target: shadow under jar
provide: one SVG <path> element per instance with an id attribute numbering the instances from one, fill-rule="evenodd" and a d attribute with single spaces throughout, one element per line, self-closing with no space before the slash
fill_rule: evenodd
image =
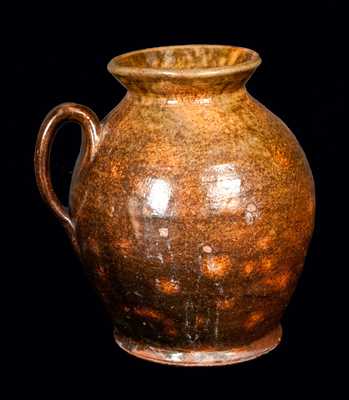
<path id="1" fill-rule="evenodd" d="M 292 295 L 302 268 L 313 229 L 315 204 L 313 179 L 307 160 L 295 137 L 282 121 L 248 94 L 244 85 L 260 63 L 260 57 L 252 50 L 232 46 L 194 45 L 157 48 L 132 52 L 113 58 L 107 69 L 128 89 L 125 98 L 100 122 L 90 108 L 67 102 L 52 110 L 43 122 L 38 138 L 35 159 L 37 182 L 43 197 L 64 225 L 81 260 L 106 305 L 115 326 L 115 340 L 125 350 L 136 356 L 161 363 L 191 366 L 231 364 L 258 357 L 276 347 L 281 337 L 280 318 Z M 57 129 L 65 120 L 78 122 L 82 127 L 82 145 L 71 183 L 69 210 L 61 205 L 52 188 L 49 171 L 49 153 Z"/>

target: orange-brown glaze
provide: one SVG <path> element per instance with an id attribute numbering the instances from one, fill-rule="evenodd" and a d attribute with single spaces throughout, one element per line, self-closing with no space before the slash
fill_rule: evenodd
<path id="1" fill-rule="evenodd" d="M 152 319 L 157 320 L 161 319 L 161 315 L 158 311 L 148 308 L 142 307 L 144 308 L 139 307 L 135 307 L 133 310 L 133 311 L 135 315 L 143 317 Z"/>
<path id="2" fill-rule="evenodd" d="M 132 253 L 133 246 L 133 242 L 130 240 L 125 239 L 121 239 L 121 240 L 116 241 L 113 243 L 117 251 L 124 256 L 130 256 Z"/>
<path id="3" fill-rule="evenodd" d="M 252 260 L 247 262 L 243 265 L 243 274 L 246 276 L 248 276 L 255 270 L 256 266 L 256 262 Z"/>
<path id="4" fill-rule="evenodd" d="M 291 277 L 290 278 L 290 273 L 286 271 L 287 272 L 280 273 L 276 275 L 271 276 L 261 281 L 261 285 L 264 285 L 274 291 L 282 291 L 286 289 Z"/>
<path id="5" fill-rule="evenodd" d="M 228 299 L 218 299 L 217 302 L 217 309 L 221 311 L 225 311 L 230 310 L 234 307 L 235 303 L 235 299 L 234 298 L 230 298 Z"/>
<path id="6" fill-rule="evenodd" d="M 177 294 L 180 290 L 180 286 L 179 282 L 173 279 L 161 278 L 157 278 L 155 284 L 158 290 L 165 294 L 170 295 Z"/>
<path id="7" fill-rule="evenodd" d="M 202 315 L 196 315 L 195 318 L 195 325 L 196 329 L 200 330 L 205 327 L 206 323 L 206 320 L 204 316 Z"/>
<path id="8" fill-rule="evenodd" d="M 244 327 L 248 330 L 254 329 L 256 325 L 263 321 L 265 317 L 263 312 L 261 311 L 256 311 L 252 313 L 251 313 L 247 319 L 244 324 Z"/>
<path id="9" fill-rule="evenodd" d="M 60 105 L 48 115 L 40 132 L 36 154 L 36 168 L 40 190 L 67 230 L 77 251 L 106 302 L 115 326 L 119 342 L 165 349 L 176 358 L 176 348 L 186 352 L 213 349 L 250 348 L 250 343 L 263 343 L 263 348 L 273 348 L 278 342 L 280 333 L 274 334 L 284 309 L 290 299 L 302 267 L 313 229 L 315 208 L 314 185 L 308 162 L 295 137 L 283 122 L 249 94 L 244 86 L 260 63 L 259 55 L 251 50 L 228 46 L 195 45 L 160 48 L 134 52 L 117 57 L 110 62 L 107 69 L 128 89 L 125 98 L 99 123 L 94 113 L 85 107 L 73 104 Z M 53 193 L 48 174 L 47 160 L 55 129 L 65 119 L 81 123 L 84 137 L 82 152 L 74 172 L 71 188 L 69 214 L 59 203 Z M 263 351 L 252 345 L 256 355 Z"/>
<path id="10" fill-rule="evenodd" d="M 275 259 L 273 258 L 275 257 L 267 256 L 263 258 L 262 258 L 260 266 L 260 268 L 264 273 L 269 271 L 274 268 L 277 264 Z"/>
<path id="11" fill-rule="evenodd" d="M 211 278 L 218 279 L 216 278 L 221 278 L 231 269 L 231 264 L 229 256 L 225 255 L 219 255 L 215 256 L 205 256 L 202 261 L 201 266 L 202 272 L 206 277 Z"/>
<path id="12" fill-rule="evenodd" d="M 163 322 L 163 328 L 164 334 L 169 336 L 172 337 L 176 337 L 178 334 L 177 330 L 175 327 L 175 323 L 170 319 L 165 319 Z"/>

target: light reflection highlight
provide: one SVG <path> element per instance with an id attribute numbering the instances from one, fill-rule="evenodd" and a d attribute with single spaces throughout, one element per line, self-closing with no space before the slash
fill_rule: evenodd
<path id="1" fill-rule="evenodd" d="M 151 180 L 148 194 L 147 195 L 147 204 L 150 208 L 153 215 L 161 216 L 165 215 L 168 207 L 171 195 L 171 187 L 169 183 L 162 179 L 155 178 Z"/>
<path id="2" fill-rule="evenodd" d="M 225 164 L 221 164 L 210 167 L 206 169 L 202 178 L 203 185 L 206 187 L 208 204 L 210 209 L 217 211 L 230 211 L 236 209 L 239 205 L 240 201 L 241 181 L 233 165 L 229 163 Z"/>

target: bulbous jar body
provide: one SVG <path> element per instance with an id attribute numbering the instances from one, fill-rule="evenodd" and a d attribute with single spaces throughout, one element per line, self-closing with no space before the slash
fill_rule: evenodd
<path id="1" fill-rule="evenodd" d="M 140 357 L 164 363 L 184 365 L 214 365 L 234 363 L 256 357 L 274 348 L 281 338 L 280 318 L 294 290 L 301 271 L 313 228 L 315 201 L 312 175 L 305 156 L 296 139 L 282 121 L 247 93 L 245 83 L 259 63 L 258 55 L 250 50 L 225 46 L 181 46 L 134 52 L 116 58 L 109 65 L 109 70 L 129 89 L 125 98 L 101 123 L 98 148 L 89 165 L 75 173 L 70 195 L 70 207 L 75 229 L 76 242 L 82 260 L 106 304 L 114 323 L 116 341 L 126 350 Z"/>

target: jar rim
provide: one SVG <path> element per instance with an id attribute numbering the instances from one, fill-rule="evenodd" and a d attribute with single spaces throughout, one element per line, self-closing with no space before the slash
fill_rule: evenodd
<path id="1" fill-rule="evenodd" d="M 128 52 L 112 58 L 107 67 L 109 72 L 116 77 L 154 78 L 159 77 L 192 79 L 203 77 L 214 77 L 237 73 L 256 69 L 261 64 L 261 59 L 259 55 L 256 51 L 243 47 L 224 45 L 218 45 L 196 44 L 194 45 L 187 45 L 165 46 L 149 48 Z"/>

